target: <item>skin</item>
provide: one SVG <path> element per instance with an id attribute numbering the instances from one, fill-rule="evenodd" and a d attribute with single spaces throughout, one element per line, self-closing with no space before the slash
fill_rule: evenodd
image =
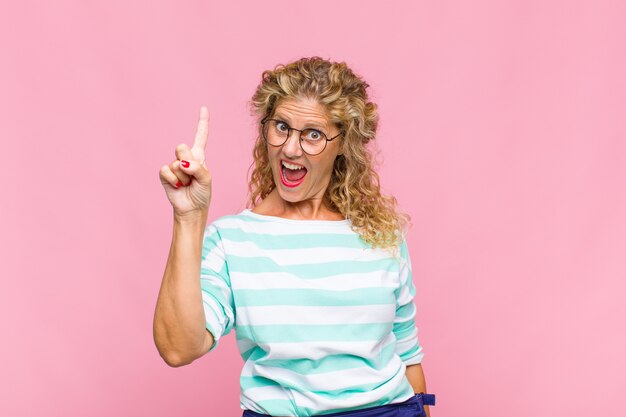
<path id="1" fill-rule="evenodd" d="M 406 376 L 410 383 L 415 393 L 427 393 L 424 373 L 421 364 L 414 364 L 406 367 Z M 427 417 L 430 417 L 430 413 L 429 406 L 425 405 L 424 408 Z"/>
<path id="2" fill-rule="evenodd" d="M 159 172 L 160 180 L 173 209 L 173 229 L 171 246 L 155 310 L 153 325 L 153 338 L 160 355 L 169 366 L 176 367 L 186 365 L 207 353 L 214 341 L 210 332 L 206 329 L 199 276 L 204 232 L 211 198 L 211 175 L 205 164 L 205 151 L 208 139 L 209 114 L 207 107 L 202 107 L 193 146 L 191 148 L 185 143 L 180 144 L 175 148 L 176 159 L 168 165 L 163 165 Z M 190 166 L 186 167 L 183 161 L 188 161 Z"/>
<path id="3" fill-rule="evenodd" d="M 299 132 L 293 130 L 285 144 L 279 147 L 268 145 L 268 157 L 276 187 L 252 212 L 292 219 L 307 220 L 340 220 L 345 218 L 340 213 L 331 211 L 323 202 L 323 198 L 330 181 L 334 163 L 337 156 L 341 154 L 340 145 L 341 136 L 329 142 L 322 153 L 312 156 L 304 153 L 299 142 Z M 315 127 L 322 131 L 328 137 L 332 137 L 340 133 L 337 127 L 329 121 L 329 117 L 324 105 L 313 99 L 305 98 L 289 98 L 281 101 L 276 108 L 272 117 L 284 121 L 291 127 L 302 129 L 309 127 Z M 304 166 L 307 170 L 306 178 L 299 186 L 292 188 L 285 186 L 281 180 L 281 159 Z"/>

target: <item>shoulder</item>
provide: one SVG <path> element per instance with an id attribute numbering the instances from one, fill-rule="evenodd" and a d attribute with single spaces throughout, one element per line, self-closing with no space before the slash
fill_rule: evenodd
<path id="1" fill-rule="evenodd" d="M 217 235 L 217 238 L 221 240 L 223 237 L 234 236 L 240 236 L 254 231 L 258 227 L 257 225 L 267 222 L 254 217 L 247 209 L 235 214 L 231 214 L 223 215 L 210 222 L 205 229 L 205 236 Z"/>
<path id="2" fill-rule="evenodd" d="M 402 239 L 401 243 L 399 244 L 398 251 L 398 255 L 400 263 L 401 266 L 411 268 L 411 262 L 409 250 L 406 239 Z"/>
<path id="3" fill-rule="evenodd" d="M 217 218 L 210 223 L 206 226 L 218 229 L 225 229 L 237 227 L 242 224 L 253 222 L 257 222 L 258 220 L 250 216 L 248 210 L 244 210 L 239 213 L 223 215 Z"/>

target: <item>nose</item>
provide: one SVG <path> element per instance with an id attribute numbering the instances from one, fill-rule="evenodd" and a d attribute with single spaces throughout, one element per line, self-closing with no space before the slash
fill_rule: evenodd
<path id="1" fill-rule="evenodd" d="M 302 155 L 303 151 L 301 147 L 300 140 L 300 132 L 293 129 L 289 131 L 287 140 L 283 145 L 283 153 L 290 159 L 294 159 L 297 157 Z"/>

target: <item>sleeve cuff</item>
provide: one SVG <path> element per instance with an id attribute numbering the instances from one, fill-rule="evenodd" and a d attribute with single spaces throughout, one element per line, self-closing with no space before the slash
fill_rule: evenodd
<path id="1" fill-rule="evenodd" d="M 216 311 L 216 306 L 213 305 L 216 301 L 212 299 L 209 295 L 203 295 L 205 320 L 205 325 L 206 329 L 210 331 L 214 339 L 214 342 L 212 346 L 209 350 L 209 352 L 213 350 L 217 347 L 219 340 L 224 332 L 225 325 L 219 321 L 220 316 L 218 311 Z"/>

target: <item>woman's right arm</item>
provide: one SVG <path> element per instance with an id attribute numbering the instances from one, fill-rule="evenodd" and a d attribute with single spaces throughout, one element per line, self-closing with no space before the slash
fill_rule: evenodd
<path id="1" fill-rule="evenodd" d="M 153 332 L 154 341 L 161 357 L 171 366 L 180 366 L 190 363 L 208 352 L 214 341 L 213 335 L 206 329 L 200 279 L 200 271 L 203 240 L 211 197 L 211 175 L 204 164 L 208 130 L 208 110 L 203 106 L 200 111 L 200 118 L 193 147 L 189 148 L 186 144 L 181 144 L 176 147 L 176 159 L 169 165 L 162 165 L 160 172 L 160 179 L 169 200 L 173 207 L 174 216 L 172 241 L 154 315 Z"/>
<path id="2" fill-rule="evenodd" d="M 207 353 L 214 342 L 213 335 L 205 328 L 205 320 L 200 283 L 200 268 L 203 238 L 207 215 L 200 214 L 186 218 L 174 217 L 172 242 L 159 294 L 154 319 L 154 339 L 159 353 L 168 365 L 176 367 L 188 364 Z"/>

